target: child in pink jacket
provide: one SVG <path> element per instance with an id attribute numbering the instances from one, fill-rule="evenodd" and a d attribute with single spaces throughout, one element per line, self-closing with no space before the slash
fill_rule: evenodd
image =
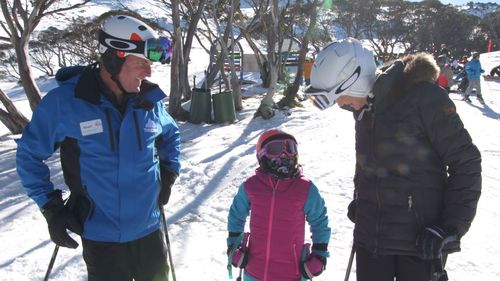
<path id="1" fill-rule="evenodd" d="M 251 176 L 240 186 L 229 211 L 228 220 L 229 237 L 227 238 L 229 261 L 235 267 L 244 268 L 244 281 L 296 281 L 309 279 L 322 273 L 326 265 L 326 260 L 329 254 L 327 249 L 331 231 L 328 225 L 327 209 L 317 187 L 303 175 L 298 160 L 297 142 L 293 136 L 277 129 L 265 131 L 259 138 L 257 144 L 257 156 L 260 167 L 256 169 L 255 175 Z M 312 236 L 312 252 L 309 254 L 309 244 L 304 245 L 305 221 L 308 222 Z M 246 219 L 250 213 L 250 233 L 243 235 Z M 227 268 L 231 273 L 231 265 Z"/>

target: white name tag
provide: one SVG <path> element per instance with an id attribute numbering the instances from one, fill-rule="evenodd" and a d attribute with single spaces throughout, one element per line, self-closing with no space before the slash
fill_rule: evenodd
<path id="1" fill-rule="evenodd" d="M 80 127 L 82 135 L 82 136 L 86 136 L 95 134 L 102 133 L 103 132 L 103 128 L 101 119 L 94 119 L 96 120 L 92 120 L 83 122 L 80 123 Z"/>

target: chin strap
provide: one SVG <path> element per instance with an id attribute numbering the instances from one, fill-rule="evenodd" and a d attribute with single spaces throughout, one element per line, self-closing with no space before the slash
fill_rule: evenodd
<path id="1" fill-rule="evenodd" d="M 367 104 L 362 108 L 360 113 L 359 114 L 357 118 L 357 121 L 360 121 L 363 117 L 365 112 L 368 112 L 372 110 L 374 102 L 374 97 L 373 93 L 370 93 L 367 97 Z"/>
<path id="2" fill-rule="evenodd" d="M 127 94 L 127 92 L 124 88 L 120 81 L 119 80 L 117 76 L 117 74 L 113 74 L 112 73 L 111 78 L 116 84 L 122 93 L 123 95 Z"/>

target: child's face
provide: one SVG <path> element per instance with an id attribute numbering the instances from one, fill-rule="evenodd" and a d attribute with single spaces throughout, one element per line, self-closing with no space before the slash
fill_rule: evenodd
<path id="1" fill-rule="evenodd" d="M 297 175 L 298 167 L 298 157 L 297 145 L 295 141 L 291 139 L 280 139 L 267 142 L 259 153 L 259 157 L 262 168 L 269 173 L 270 173 L 279 178 L 291 178 Z"/>

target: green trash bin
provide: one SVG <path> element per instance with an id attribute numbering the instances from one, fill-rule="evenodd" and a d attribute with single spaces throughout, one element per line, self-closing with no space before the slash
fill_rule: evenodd
<path id="1" fill-rule="evenodd" d="M 215 123 L 232 123 L 236 120 L 236 116 L 233 96 L 231 91 L 227 91 L 212 95 L 213 102 L 214 118 Z"/>
<path id="2" fill-rule="evenodd" d="M 192 91 L 191 101 L 190 108 L 190 115 L 189 121 L 196 124 L 204 122 L 207 123 L 212 123 L 211 112 L 212 107 L 211 102 L 211 93 L 210 89 L 193 88 Z"/>

